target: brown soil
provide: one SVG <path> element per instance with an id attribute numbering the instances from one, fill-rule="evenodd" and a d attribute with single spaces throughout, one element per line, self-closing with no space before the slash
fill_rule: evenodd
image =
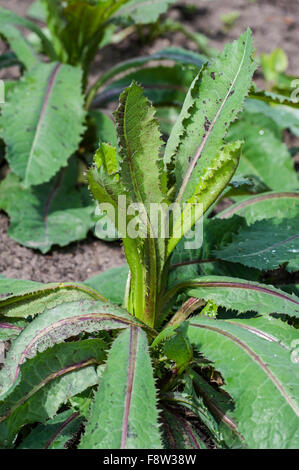
<path id="1" fill-rule="evenodd" d="M 182 22 L 195 31 L 205 34 L 210 38 L 212 46 L 222 50 L 225 43 L 235 38 L 249 26 L 253 30 L 255 46 L 258 53 L 264 52 L 268 53 L 276 47 L 283 47 L 289 58 L 289 73 L 299 76 L 299 58 L 298 49 L 299 27 L 299 2 L 294 0 L 191 0 L 184 2 L 180 2 L 172 8 L 170 14 L 172 18 Z M 45 282 L 83 280 L 110 267 L 121 265 L 125 260 L 120 243 L 106 244 L 90 236 L 85 241 L 73 244 L 65 248 L 54 248 L 47 256 L 21 246 L 16 243 L 7 236 L 8 219 L 5 214 L 0 213 L 0 274 L 9 277 L 37 280 Z M 176 45 L 195 50 L 196 46 L 180 33 L 158 39 L 153 44 L 145 45 L 141 44 L 136 36 L 129 37 L 119 46 L 108 47 L 98 56 L 93 69 L 93 76 L 95 77 L 113 64 L 126 58 L 138 55 L 151 53 L 164 47 Z M 0 0 L 0 5 L 10 9 L 24 15 L 32 0 Z M 221 15 L 237 10 L 240 15 L 232 29 L 226 31 L 221 20 Z M 196 10 L 188 14 L 177 7 L 187 3 L 195 5 Z"/>

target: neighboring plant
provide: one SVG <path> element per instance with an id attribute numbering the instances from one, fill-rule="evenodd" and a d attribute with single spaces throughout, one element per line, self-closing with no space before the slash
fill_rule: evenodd
<path id="1" fill-rule="evenodd" d="M 88 172 L 89 186 L 96 200 L 105 205 L 108 215 L 122 237 L 128 265 L 107 272 L 82 284 L 66 283 L 48 284 L 6 279 L 0 281 L 1 338 L 12 342 L 0 374 L 0 441 L 2 447 L 29 448 L 129 449 L 190 448 L 205 448 L 207 436 L 219 448 L 295 448 L 298 443 L 298 332 L 293 326 L 299 313 L 299 299 L 293 292 L 297 289 L 290 284 L 283 290 L 261 281 L 272 273 L 271 282 L 275 282 L 275 272 L 280 271 L 279 281 L 289 282 L 298 266 L 298 192 L 268 192 L 244 199 L 213 217 L 212 209 L 223 194 L 241 195 L 258 182 L 243 178 L 232 179 L 238 165 L 242 141 L 223 141 L 229 127 L 240 112 L 251 85 L 255 64 L 252 59 L 251 32 L 247 31 L 200 71 L 190 87 L 178 118 L 164 150 L 154 108 L 144 95 L 141 87 L 134 82 L 121 94 L 119 106 L 115 114 L 118 138 L 118 150 L 109 144 L 101 144 L 94 158 L 94 165 Z M 187 247 L 193 226 L 196 239 L 200 233 L 200 220 L 205 213 L 203 245 L 193 249 Z M 153 224 L 151 216 L 152 203 L 161 209 L 160 225 Z M 140 208 L 138 217 L 129 210 L 131 203 Z M 165 222 L 170 226 L 168 237 L 162 236 Z M 174 202 L 182 209 L 181 213 L 170 211 Z M 124 223 L 138 234 L 124 233 Z"/>
<path id="2" fill-rule="evenodd" d="M 264 75 L 267 82 L 270 86 L 271 83 L 274 84 L 278 82 L 280 76 L 287 70 L 288 66 L 288 58 L 284 50 L 280 48 L 275 48 L 271 54 L 261 54 L 261 63 Z"/>

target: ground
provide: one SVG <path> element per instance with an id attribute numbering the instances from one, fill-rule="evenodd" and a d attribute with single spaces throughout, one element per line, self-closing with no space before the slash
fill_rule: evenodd
<path id="1" fill-rule="evenodd" d="M 249 26 L 253 32 L 255 46 L 258 54 L 264 52 L 268 53 L 277 47 L 282 47 L 288 55 L 289 61 L 289 72 L 299 77 L 299 57 L 298 50 L 299 28 L 299 4 L 297 0 L 190 0 L 186 2 L 178 2 L 176 6 L 172 7 L 170 13 L 172 18 L 183 22 L 187 26 L 195 31 L 205 34 L 210 38 L 212 46 L 222 50 L 224 44 L 234 39 Z M 84 242 L 74 243 L 65 248 L 54 248 L 47 255 L 43 255 L 36 251 L 20 246 L 8 237 L 7 232 L 9 222 L 5 214 L 0 212 L 0 274 L 9 277 L 47 282 L 83 280 L 110 267 L 122 265 L 125 261 L 124 255 L 120 243 L 106 244 L 96 239 L 91 234 Z M 139 42 L 137 37 L 132 36 L 119 46 L 108 47 L 98 56 L 94 66 L 92 79 L 112 65 L 125 58 L 147 54 L 171 45 L 177 45 L 194 50 L 195 46 L 180 33 L 159 39 L 152 44 L 144 46 Z M 11 9 L 20 14 L 25 14 L 32 0 L 0 0 L 0 5 Z M 224 29 L 221 16 L 236 10 L 240 14 L 233 28 L 228 31 Z M 183 14 L 180 6 L 186 3 L 196 5 L 196 10 L 189 14 Z"/>

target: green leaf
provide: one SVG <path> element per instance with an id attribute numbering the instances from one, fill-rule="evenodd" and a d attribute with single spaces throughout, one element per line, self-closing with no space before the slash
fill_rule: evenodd
<path id="1" fill-rule="evenodd" d="M 20 43 L 21 38 L 18 33 L 16 26 L 22 27 L 30 30 L 39 36 L 42 42 L 44 50 L 49 57 L 53 60 L 55 60 L 56 56 L 55 52 L 51 43 L 44 34 L 41 29 L 32 22 L 25 18 L 18 15 L 11 10 L 0 7 L 0 29 L 4 28 L 4 36 L 5 34 L 5 30 L 8 31 L 12 41 L 11 45 L 14 49 L 17 54 L 21 53 L 22 57 L 24 58 L 23 52 L 27 49 L 24 49 L 25 42 L 23 37 Z M 30 54 L 29 48 L 26 53 L 26 57 L 30 57 L 27 53 Z M 22 61 L 21 56 L 20 59 Z"/>
<path id="2" fill-rule="evenodd" d="M 162 413 L 163 427 L 163 440 L 167 449 L 206 449 L 206 446 L 199 435 L 198 429 L 191 422 L 187 420 L 177 412 L 171 408 L 165 408 Z"/>
<path id="3" fill-rule="evenodd" d="M 93 389 L 86 389 L 85 391 L 71 398 L 70 399 L 69 401 L 72 407 L 72 410 L 77 412 L 81 415 L 86 419 L 88 419 L 93 393 Z M 100 378 L 104 367 L 103 363 L 102 365 L 98 367 L 97 372 Z"/>
<path id="4" fill-rule="evenodd" d="M 117 147 L 117 137 L 115 127 L 113 121 L 105 114 L 97 110 L 91 110 L 89 113 L 95 125 L 96 131 L 97 142 L 101 141 L 106 142 L 110 144 L 114 147 Z"/>
<path id="5" fill-rule="evenodd" d="M 99 301 L 80 300 L 76 302 L 70 302 L 59 305 L 50 310 L 46 310 L 27 326 L 14 342 L 7 356 L 4 367 L 0 372 L 0 394 L 4 394 L 17 380 L 21 366 L 26 359 L 34 357 L 38 351 L 41 352 L 55 344 L 60 343 L 69 338 L 74 337 L 84 331 L 92 333 L 96 331 L 127 328 L 130 325 L 138 325 L 141 323 L 136 320 L 123 309 L 113 305 Z"/>
<path id="6" fill-rule="evenodd" d="M 248 225 L 249 225 L 259 220 L 271 218 L 286 218 L 284 217 L 293 218 L 299 213 L 299 192 L 268 192 L 261 195 L 250 197 L 238 202 L 224 210 L 217 215 L 220 219 L 227 219 L 236 214 L 245 218 Z"/>
<path id="7" fill-rule="evenodd" d="M 0 402 L 0 442 L 5 445 L 11 442 L 20 427 L 27 423 L 42 422 L 55 414 L 61 404 L 74 395 L 97 383 L 97 375 L 93 366 L 90 371 L 88 367 L 102 363 L 106 357 L 104 349 L 106 344 L 100 340 L 91 339 L 75 343 L 63 343 L 36 355 L 33 359 L 27 361 L 21 366 L 17 381 L 12 389 L 7 392 Z M 86 368 L 85 373 L 81 374 L 82 369 Z"/>
<path id="8" fill-rule="evenodd" d="M 261 63 L 263 71 L 265 78 L 268 82 L 275 82 L 278 74 L 285 71 L 288 66 L 288 58 L 284 50 L 280 48 L 276 48 L 269 54 L 261 54 Z"/>
<path id="9" fill-rule="evenodd" d="M 294 341 L 298 338 L 298 331 L 294 328 L 290 326 L 287 322 L 283 321 L 272 316 L 257 316 L 253 318 L 232 317 L 229 321 L 236 322 L 256 334 L 258 334 L 262 330 L 269 340 L 275 343 L 279 343 L 284 349 L 292 352 L 296 350 L 296 345 Z"/>
<path id="10" fill-rule="evenodd" d="M 269 187 L 255 175 L 247 175 L 244 177 L 240 177 L 234 178 L 230 182 L 228 186 L 222 196 L 223 197 L 227 197 L 232 198 L 236 196 L 240 196 L 256 194 L 264 192 L 269 191 Z"/>
<path id="11" fill-rule="evenodd" d="M 83 96 L 81 90 L 82 73 L 80 69 L 65 64 L 51 63 L 42 63 L 27 72 L 24 77 L 14 88 L 14 92 L 3 106 L 0 121 L 1 135 L 5 142 L 7 147 L 6 157 L 12 170 L 20 177 L 26 186 L 37 185 L 48 181 L 61 167 L 66 165 L 68 159 L 77 148 L 84 129 L 83 122 L 85 115 L 83 108 Z"/>
<path id="12" fill-rule="evenodd" d="M 128 253 L 134 252 L 125 248 L 132 275 L 131 283 L 144 301 L 143 305 L 134 306 L 133 314 L 141 318 L 152 315 L 151 320 L 147 319 L 148 324 L 153 325 L 154 305 L 156 301 L 157 273 L 162 270 L 165 253 L 165 239 L 159 235 L 163 228 L 167 213 L 167 173 L 165 172 L 163 160 L 159 153 L 162 142 L 158 123 L 154 116 L 155 110 L 144 96 L 142 88 L 133 82 L 121 95 L 119 107 L 115 113 L 119 143 L 120 163 L 120 178 L 133 204 L 126 213 L 132 216 L 138 211 L 138 215 L 132 220 L 132 224 L 126 226 L 128 240 L 140 249 L 139 254 L 135 248 L 134 260 L 129 259 Z M 152 219 L 153 208 L 160 211 L 162 222 Z M 136 230 L 136 224 L 138 228 L 137 238 L 132 235 L 132 230 Z M 137 273 L 136 265 L 137 263 L 143 272 Z M 146 295 L 142 297 L 141 288 Z M 123 232 L 117 227 L 121 236 Z"/>
<path id="13" fill-rule="evenodd" d="M 268 270 L 275 269 L 285 263 L 290 263 L 286 268 L 292 270 L 299 270 L 299 235 L 298 233 L 299 217 L 292 219 L 273 219 L 263 220 L 256 222 L 249 227 L 241 227 L 236 236 L 235 234 L 231 243 L 213 252 L 216 257 L 227 261 L 239 263 L 262 270 Z"/>
<path id="14" fill-rule="evenodd" d="M 166 296 L 170 298 L 182 289 L 187 289 L 189 297 L 194 297 L 208 301 L 212 300 L 219 306 L 234 310 L 240 313 L 250 311 L 258 312 L 259 314 L 282 313 L 292 316 L 299 316 L 299 299 L 294 295 L 290 295 L 270 285 L 261 284 L 241 279 L 222 276 L 202 276 L 200 278 L 186 281 L 173 287 Z"/>
<path id="15" fill-rule="evenodd" d="M 228 140 L 233 141 L 237 138 L 241 138 L 245 140 L 239 166 L 237 172 L 238 176 L 252 174 L 257 176 L 263 181 L 273 190 L 282 191 L 294 189 L 298 186 L 298 180 L 294 168 L 292 159 L 285 144 L 273 132 L 273 128 L 269 130 L 269 120 L 259 114 L 248 113 L 244 113 L 241 119 L 232 125 L 229 131 Z"/>
<path id="16" fill-rule="evenodd" d="M 44 287 L 45 284 L 29 280 L 11 279 L 0 276 L 0 299 L 6 298 L 14 295 L 23 294 L 27 292 L 36 288 Z"/>
<path id="17" fill-rule="evenodd" d="M 119 203 L 119 196 L 125 197 L 128 194 L 119 176 L 119 160 L 116 149 L 108 144 L 100 142 L 99 147 L 95 154 L 94 159 L 95 165 L 87 173 L 89 188 L 94 198 L 100 205 L 97 210 L 106 220 L 110 219 L 109 229 L 111 229 L 110 237 L 114 238 L 116 234 L 116 229 L 121 235 L 122 231 L 118 223 L 120 220 L 128 220 L 128 215 L 127 206 L 129 201 L 125 200 L 124 204 Z M 111 206 L 113 206 L 113 211 L 111 210 Z M 107 203 L 109 204 L 107 209 Z"/>
<path id="18" fill-rule="evenodd" d="M 227 45 L 223 53 L 218 57 L 205 66 L 193 82 L 188 92 L 178 120 L 173 128 L 165 150 L 165 162 L 170 163 L 173 159 L 175 166 L 175 170 L 177 194 L 177 200 L 184 202 L 190 198 L 193 194 L 203 169 L 208 167 L 223 144 L 223 138 L 227 131 L 230 123 L 236 118 L 242 107 L 243 101 L 248 91 L 255 66 L 251 59 L 252 49 L 252 43 L 251 34 L 249 30 L 239 38 L 239 40 Z M 211 99 L 211 90 L 214 90 L 215 98 Z"/>
<path id="19" fill-rule="evenodd" d="M 22 331 L 24 327 L 19 326 L 19 325 L 12 322 L 3 322 L 1 319 L 0 326 L 0 342 L 5 341 L 16 338 Z"/>
<path id="20" fill-rule="evenodd" d="M 257 86 L 253 82 L 250 92 L 249 97 L 255 99 L 263 101 L 270 104 L 284 104 L 290 107 L 299 109 L 299 103 L 297 99 L 295 99 L 291 97 L 289 92 L 287 95 L 280 94 L 275 92 L 264 90 L 259 90 Z"/>
<path id="21" fill-rule="evenodd" d="M 141 263 L 140 254 L 137 249 L 137 245 L 138 239 L 130 239 L 124 232 L 126 232 L 128 223 L 133 216 L 129 216 L 127 208 L 131 201 L 127 197 L 127 192 L 122 181 L 120 180 L 118 170 L 118 162 L 116 150 L 107 144 L 101 144 L 95 156 L 95 167 L 89 170 L 88 175 L 89 188 L 97 202 L 101 204 L 101 210 L 105 209 L 107 214 L 112 223 L 112 235 L 115 235 L 115 227 L 123 240 L 127 260 L 132 274 L 131 285 L 139 286 L 143 278 L 143 273 Z M 138 311 L 144 311 L 142 306 Z M 126 221 L 126 227 L 122 221 Z"/>
<path id="22" fill-rule="evenodd" d="M 167 10 L 169 5 L 175 2 L 177 0 L 130 0 L 114 15 L 118 17 L 121 16 L 129 19 L 138 24 L 147 24 L 156 22 L 161 14 L 165 13 Z"/>
<path id="23" fill-rule="evenodd" d="M 54 244 L 65 246 L 74 241 L 84 239 L 88 231 L 94 224 L 93 216 L 94 206 L 84 199 L 84 193 L 76 188 L 77 164 L 73 161 L 48 183 L 28 189 L 23 186 L 14 174 L 9 174 L 0 186 L 0 207 L 11 217 L 11 224 L 8 231 L 10 237 L 23 245 L 34 249 L 38 249 L 43 253 L 48 252 Z"/>
<path id="24" fill-rule="evenodd" d="M 91 415 L 79 448 L 84 449 L 157 449 L 161 448 L 161 443 L 158 426 L 158 412 L 156 406 L 156 394 L 152 367 L 148 350 L 146 335 L 141 329 L 133 327 L 121 333 L 114 342 L 109 355 L 105 370 L 101 378 L 101 384 L 96 394 L 91 409 Z"/>
<path id="25" fill-rule="evenodd" d="M 298 395 L 298 376 L 296 366 L 291 360 L 291 345 L 282 345 L 279 336 L 275 339 L 267 333 L 267 323 L 272 324 L 275 319 L 268 317 L 263 318 L 263 326 L 256 324 L 255 319 L 240 322 L 236 320 L 232 321 L 205 319 L 198 317 L 189 322 L 188 336 L 191 343 L 196 347 L 209 359 L 213 361 L 216 368 L 223 376 L 225 381 L 224 390 L 231 395 L 235 403 L 233 414 L 238 424 L 238 432 L 242 435 L 247 446 L 251 448 L 296 448 L 298 439 L 299 409 L 296 400 L 296 390 Z"/>
<path id="26" fill-rule="evenodd" d="M 292 131 L 299 126 L 299 110 L 294 108 L 287 105 L 274 105 L 274 106 L 260 100 L 248 99 L 245 104 L 245 110 L 250 113 L 257 114 L 257 113 L 262 114 L 272 119 L 279 128 L 282 129 L 290 128 Z"/>
<path id="27" fill-rule="evenodd" d="M 28 9 L 27 14 L 30 17 L 38 20 L 44 22 L 46 22 L 46 9 L 43 4 L 42 1 L 43 0 L 34 0 L 33 2 Z"/>
<path id="28" fill-rule="evenodd" d="M 97 89 L 109 80 L 114 78 L 125 72 L 128 73 L 130 70 L 142 67 L 150 62 L 164 60 L 170 60 L 180 65 L 191 65 L 200 69 L 207 59 L 202 55 L 196 52 L 187 50 L 177 47 L 169 47 L 147 56 L 141 56 L 132 58 L 119 63 L 103 74 L 97 82 L 96 87 Z M 153 83 L 160 77 L 156 77 L 153 73 Z M 160 70 L 164 70 L 163 66 Z"/>
<path id="29" fill-rule="evenodd" d="M 162 162 L 159 156 L 160 148 L 162 143 L 157 121 L 154 117 L 155 111 L 143 94 L 142 88 L 133 82 L 132 85 L 121 94 L 119 107 L 115 114 L 116 118 L 121 161 L 121 169 L 120 174 L 123 182 L 133 201 L 143 203 L 148 207 L 150 203 L 160 203 L 164 201 L 166 194 L 166 187 L 162 187 Z"/>
<path id="30" fill-rule="evenodd" d="M 1 69 L 13 66 L 20 66 L 21 64 L 15 54 L 11 52 L 6 52 L 0 55 L 0 69 Z M 7 80 L 5 84 L 6 86 L 7 84 Z"/>
<path id="31" fill-rule="evenodd" d="M 67 445 L 68 441 L 70 441 L 78 431 L 83 421 L 83 418 L 79 416 L 79 413 L 75 413 L 70 409 L 59 414 L 45 423 L 47 424 L 40 424 L 30 432 L 30 434 L 23 439 L 22 443 L 16 448 L 21 449 L 65 449 Z"/>
<path id="32" fill-rule="evenodd" d="M 226 446 L 230 448 L 244 448 L 243 438 L 238 431 L 237 425 L 234 419 L 233 414 L 234 405 L 232 398 L 225 393 L 209 384 L 205 379 L 193 370 L 189 368 L 186 372 L 187 376 L 186 385 L 182 399 L 182 404 L 193 411 L 207 427 L 215 443 L 222 448 L 225 441 Z"/>
<path id="33" fill-rule="evenodd" d="M 107 0 L 92 2 L 88 0 L 72 0 L 65 3 L 58 0 L 42 0 L 47 12 L 47 22 L 52 36 L 55 49 L 61 61 L 76 65 L 81 64 L 85 70 L 88 68 L 104 36 L 105 29 L 111 16 L 129 0 Z"/>
<path id="34" fill-rule="evenodd" d="M 46 309 L 50 309 L 62 303 L 86 299 L 91 300 L 107 300 L 100 293 L 83 284 L 76 283 L 54 283 L 44 284 L 36 282 L 13 279 L 0 279 L 0 315 L 5 316 L 7 322 L 7 318 L 23 318 L 32 317 L 43 312 Z"/>
<path id="35" fill-rule="evenodd" d="M 169 15 L 157 26 L 157 30 L 154 30 L 153 34 L 154 36 L 165 35 L 165 33 L 182 33 L 186 39 L 193 42 L 197 46 L 197 50 L 201 51 L 204 54 L 208 57 L 212 57 L 216 56 L 219 52 L 219 50 L 211 47 L 209 39 L 206 35 L 198 32 L 193 28 L 191 29 L 185 21 L 174 21 Z"/>
<path id="36" fill-rule="evenodd" d="M 151 55 L 136 57 L 119 63 L 100 76 L 100 77 L 90 89 L 86 101 L 86 107 L 89 107 L 92 102 L 95 105 L 115 98 L 119 87 L 129 86 L 133 79 L 145 86 L 147 81 L 149 90 L 146 92 L 151 94 L 150 99 L 154 102 L 156 94 L 159 90 L 157 89 L 153 96 L 151 93 L 151 88 L 154 83 L 159 84 L 158 88 L 162 86 L 167 89 L 172 85 L 173 93 L 181 96 L 183 93 L 178 93 L 178 89 L 184 88 L 187 77 L 191 74 L 187 70 L 183 70 L 182 65 L 187 66 L 192 66 L 198 70 L 206 61 L 206 58 L 200 54 L 177 47 L 168 47 L 157 52 Z M 136 71 L 136 69 L 155 61 L 164 61 L 162 60 L 174 61 L 174 67 L 158 67 L 159 73 L 155 72 L 156 68 L 151 66 L 152 72 L 150 77 L 148 72 L 142 70 Z M 93 102 L 97 90 L 112 79 L 116 79 L 116 81 L 106 89 L 106 93 L 99 94 Z M 128 74 L 124 81 L 124 77 L 117 81 L 117 76 L 124 73 Z M 135 70 L 134 74 L 128 72 Z M 176 90 L 174 79 L 177 83 Z M 165 79 L 163 81 L 163 75 L 165 75 Z M 181 100 L 185 99 L 183 95 Z"/>
<path id="37" fill-rule="evenodd" d="M 216 157 L 212 160 L 207 168 L 203 170 L 201 177 L 195 188 L 194 193 L 187 201 L 187 206 L 183 210 L 180 216 L 175 219 L 172 235 L 168 243 L 167 251 L 170 256 L 182 236 L 187 234 L 194 224 L 208 209 L 221 193 L 232 177 L 237 167 L 239 161 L 241 142 L 237 141 L 230 145 L 226 145 L 217 153 Z"/>
<path id="38" fill-rule="evenodd" d="M 189 50 L 174 46 L 171 46 L 164 49 L 160 50 L 149 56 L 143 58 L 138 56 L 136 59 L 130 59 L 125 63 L 129 64 L 130 60 L 134 63 L 138 61 L 145 60 L 149 61 L 156 60 L 171 60 L 181 65 L 192 65 L 200 69 L 207 60 L 207 58 L 201 54 L 191 50 Z"/>
<path id="39" fill-rule="evenodd" d="M 110 301 L 115 304 L 122 305 L 124 298 L 126 285 L 129 272 L 128 265 L 118 267 L 109 269 L 104 272 L 87 279 L 84 284 L 91 287 L 99 292 L 106 298 Z M 117 278 L 117 283 L 114 282 Z"/>

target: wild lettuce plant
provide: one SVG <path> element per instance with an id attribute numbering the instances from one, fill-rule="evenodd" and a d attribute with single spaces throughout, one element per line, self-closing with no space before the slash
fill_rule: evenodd
<path id="1" fill-rule="evenodd" d="M 218 448 L 294 448 L 298 441 L 298 334 L 294 326 L 299 313 L 299 300 L 292 285 L 278 288 L 261 280 L 265 273 L 279 267 L 291 275 L 298 267 L 298 192 L 265 192 L 261 195 L 246 197 L 216 215 L 212 209 L 223 193 L 240 193 L 249 181 L 232 179 L 238 165 L 242 141 L 224 141 L 230 125 L 241 111 L 250 88 L 254 68 L 251 33 L 247 31 L 200 71 L 188 91 L 178 119 L 164 148 L 153 106 L 144 95 L 141 87 L 134 82 L 122 92 L 116 114 L 118 149 L 106 143 L 100 144 L 88 173 L 90 190 L 122 237 L 128 264 L 80 284 L 64 283 L 48 284 L 6 279 L 0 281 L 0 339 L 12 342 L 0 373 L 0 441 L 2 447 L 30 448 L 133 449 L 187 448 L 204 449 L 207 435 Z M 154 223 L 151 208 L 159 208 L 159 223 Z M 190 247 L 190 233 L 193 229 L 196 244 Z M 203 219 L 203 244 L 199 243 L 202 224 Z"/>

